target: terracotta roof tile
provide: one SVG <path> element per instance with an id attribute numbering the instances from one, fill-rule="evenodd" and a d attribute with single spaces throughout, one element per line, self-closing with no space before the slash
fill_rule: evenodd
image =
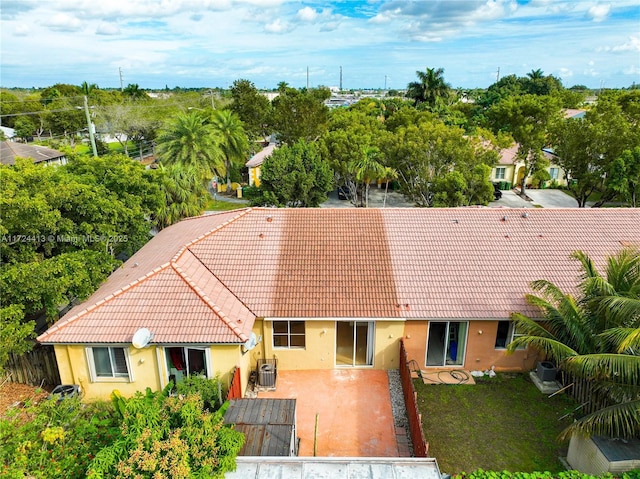
<path id="1" fill-rule="evenodd" d="M 99 342 L 128 341 L 136 328 L 147 327 L 156 333 L 155 342 L 239 342 L 249 334 L 255 317 L 322 318 L 326 317 L 417 318 L 508 318 L 511 312 L 538 313 L 523 300 L 531 281 L 544 278 L 571 292 L 579 278 L 579 264 L 568 257 L 575 250 L 586 251 L 599 266 L 623 245 L 640 245 L 640 209 L 502 209 L 462 208 L 454 209 L 252 209 L 237 213 L 202 217 L 180 223 L 174 231 L 162 232 L 128 261 L 91 299 L 79 306 L 38 339 L 45 342 Z"/>

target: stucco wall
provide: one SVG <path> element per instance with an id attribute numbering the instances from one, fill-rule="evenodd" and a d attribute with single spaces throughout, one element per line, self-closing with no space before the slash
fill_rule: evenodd
<path id="1" fill-rule="evenodd" d="M 537 359 L 536 353 L 528 350 L 516 351 L 512 354 L 507 354 L 505 349 L 495 349 L 495 343 L 498 324 L 497 320 L 471 320 L 469 323 L 464 368 L 468 370 L 485 370 L 495 366 L 495 371 L 527 371 L 533 368 Z M 404 341 L 409 359 L 417 361 L 421 368 L 425 368 L 426 351 L 428 327 L 429 321 L 410 320 L 405 323 L 404 334 Z"/>
<path id="2" fill-rule="evenodd" d="M 92 383 L 85 347 L 78 345 L 55 345 L 55 350 L 62 384 L 76 384 L 81 385 L 85 400 L 109 399 L 113 390 L 117 389 L 124 396 L 132 396 L 137 391 L 144 391 L 148 386 L 153 390 L 160 390 L 160 381 L 158 372 L 155 346 L 143 349 L 128 348 L 129 358 L 129 366 L 134 379 L 131 383 L 128 378 L 100 378 Z"/>
<path id="3" fill-rule="evenodd" d="M 278 368 L 288 370 L 331 369 L 335 368 L 336 332 L 336 322 L 324 320 L 310 320 L 305 322 L 305 349 L 297 349 L 273 348 L 273 321 L 263 321 L 263 328 L 265 357 L 270 359 L 276 357 L 278 361 Z M 398 367 L 398 341 L 403 335 L 404 325 L 403 321 L 376 321 L 374 329 L 375 338 L 374 342 L 375 348 L 373 369 L 393 369 Z"/>

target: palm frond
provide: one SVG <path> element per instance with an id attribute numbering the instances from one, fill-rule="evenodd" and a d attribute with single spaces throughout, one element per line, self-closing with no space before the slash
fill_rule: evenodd
<path id="1" fill-rule="evenodd" d="M 587 354 L 567 358 L 564 363 L 563 367 L 568 371 L 578 376 L 591 380 L 607 380 L 615 382 L 619 384 L 636 384 L 640 383 L 640 356 L 621 354 Z"/>
<path id="2" fill-rule="evenodd" d="M 536 336 L 525 336 L 527 335 L 514 338 L 507 348 L 507 353 L 513 353 L 518 347 L 525 346 L 533 347 L 535 349 L 544 353 L 547 358 L 551 359 L 557 363 L 562 363 L 566 358 L 576 356 L 578 353 L 560 341 L 548 338 Z"/>
<path id="3" fill-rule="evenodd" d="M 612 328 L 607 330 L 599 335 L 605 343 L 611 344 L 613 346 L 611 349 L 620 354 L 633 354 L 640 355 L 640 328 Z"/>
<path id="4" fill-rule="evenodd" d="M 618 324 L 628 327 L 636 328 L 640 327 L 640 298 L 633 298 L 617 296 L 609 296 L 601 299 L 602 304 L 610 313 L 613 320 Z"/>
<path id="5" fill-rule="evenodd" d="M 593 435 L 624 438 L 632 438 L 637 437 L 640 433 L 640 400 L 636 400 L 630 402 L 619 404 L 598 410 L 577 420 L 564 430 L 560 435 L 561 440 L 567 439 L 576 434 L 589 437 Z"/>

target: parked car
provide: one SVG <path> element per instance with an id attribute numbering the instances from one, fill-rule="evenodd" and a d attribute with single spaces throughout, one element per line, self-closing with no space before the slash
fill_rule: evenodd
<path id="1" fill-rule="evenodd" d="M 493 194 L 494 196 L 494 200 L 498 200 L 501 199 L 502 195 L 502 191 L 500 189 L 498 184 L 497 183 L 493 183 L 494 190 Z"/>

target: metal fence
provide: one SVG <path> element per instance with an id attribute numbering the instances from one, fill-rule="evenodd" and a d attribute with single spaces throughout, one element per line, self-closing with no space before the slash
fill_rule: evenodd
<path id="1" fill-rule="evenodd" d="M 399 368 L 403 391 L 405 405 L 410 427 L 410 432 L 414 450 L 415 457 L 428 457 L 428 447 L 422 426 L 421 415 L 418 408 L 417 399 L 417 394 L 413 385 L 406 352 L 403 341 L 400 339 L 400 357 Z"/>
<path id="2" fill-rule="evenodd" d="M 25 384 L 36 386 L 55 386 L 60 384 L 60 377 L 53 346 L 36 345 L 32 351 L 21 355 L 10 354 L 8 361 L 4 368 L 4 374 L 10 382 Z"/>

